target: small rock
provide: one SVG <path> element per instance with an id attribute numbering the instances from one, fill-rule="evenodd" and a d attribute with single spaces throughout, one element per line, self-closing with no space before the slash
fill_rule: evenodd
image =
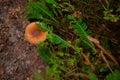
<path id="1" fill-rule="evenodd" d="M 9 38 L 9 41 L 13 43 L 17 41 L 17 38 L 14 36 L 13 36 Z"/>

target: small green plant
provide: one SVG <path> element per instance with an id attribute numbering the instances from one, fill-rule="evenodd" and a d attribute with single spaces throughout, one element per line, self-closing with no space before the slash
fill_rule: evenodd
<path id="1" fill-rule="evenodd" d="M 110 20 L 112 22 L 118 22 L 116 21 L 120 20 L 120 16 L 119 16 L 112 14 L 113 10 L 111 9 L 109 10 L 107 10 L 103 11 L 104 15 L 104 19 L 106 20 Z M 118 8 L 117 13 L 119 10 Z"/>
<path id="2" fill-rule="evenodd" d="M 39 56 L 43 59 L 48 63 L 48 67 L 47 65 L 45 76 L 43 80 L 75 80 L 79 79 L 83 80 L 86 79 L 95 80 L 99 80 L 99 78 L 100 76 L 95 74 L 94 71 L 98 72 L 96 73 L 107 71 L 107 69 L 103 70 L 104 66 L 100 66 L 101 70 L 99 71 L 95 69 L 99 68 L 94 68 L 103 62 L 98 61 L 101 59 L 98 59 L 98 55 L 94 54 L 96 51 L 94 44 L 89 40 L 88 39 L 87 28 L 88 28 L 85 22 L 80 18 L 75 18 L 73 14 L 75 11 L 74 6 L 68 2 L 57 3 L 57 1 L 55 0 L 44 0 L 37 2 L 31 1 L 28 3 L 27 10 L 27 17 L 26 17 L 28 20 L 35 19 L 35 21 L 40 22 L 36 24 L 38 27 L 40 29 L 48 32 L 47 39 L 47 41 L 39 43 L 38 51 L 40 52 Z M 105 16 L 105 18 L 114 21 L 113 18 L 109 18 L 111 17 L 107 15 L 112 12 L 107 12 L 104 12 Z M 73 36 L 75 36 L 72 40 L 64 38 L 65 37 L 71 37 L 67 35 L 73 32 Z M 39 79 L 40 78 L 37 74 L 35 79 Z M 71 29 L 68 28 L 71 27 Z M 109 78 L 108 76 L 107 80 Z M 92 60 L 92 64 L 91 62 Z"/>
<path id="3" fill-rule="evenodd" d="M 27 17 L 28 21 L 30 19 L 38 19 L 38 21 L 42 21 L 42 25 L 44 28 L 45 24 L 47 26 L 51 26 L 57 28 L 57 29 L 61 27 L 62 26 L 68 26 L 70 26 L 65 24 L 65 25 L 64 24 L 64 22 L 61 22 L 60 18 L 61 19 L 62 19 L 63 16 L 55 16 L 57 15 L 55 14 L 59 15 L 63 15 L 65 11 L 66 12 L 69 12 L 75 8 L 70 4 L 65 2 L 65 3 L 58 4 L 58 3 L 53 0 L 52 2 L 48 0 L 44 0 L 41 2 L 29 2 L 28 7 L 27 13 Z M 87 38 L 87 34 L 86 31 L 85 31 L 87 27 L 85 23 L 83 23 L 81 19 L 76 20 L 72 15 L 68 15 L 72 13 L 69 13 L 64 15 L 67 15 L 63 17 L 65 18 L 63 19 L 66 19 L 68 23 L 69 20 L 70 25 L 71 23 L 72 25 L 75 30 L 80 36 L 83 42 L 95 51 L 94 46 L 91 41 L 90 42 Z M 46 27 L 46 29 L 49 28 L 51 27 Z M 42 26 L 41 28 L 43 29 Z M 52 41 L 55 42 L 57 41 Z M 58 18 L 56 17 L 60 17 Z M 67 19 L 68 16 L 68 20 Z M 59 40 L 58 38 L 57 40 Z"/>
<path id="4" fill-rule="evenodd" d="M 112 73 L 111 73 L 106 76 L 106 80 L 120 80 L 120 71 L 118 70 L 116 70 Z"/>

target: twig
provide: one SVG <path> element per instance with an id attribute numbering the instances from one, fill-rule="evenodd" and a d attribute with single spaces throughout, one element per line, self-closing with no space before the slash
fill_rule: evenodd
<path id="1" fill-rule="evenodd" d="M 99 0 L 99 1 L 105 10 L 108 10 L 104 5 L 101 0 Z"/>
<path id="2" fill-rule="evenodd" d="M 108 62 L 106 58 L 103 53 L 103 51 L 100 52 L 100 53 L 103 59 L 107 65 L 111 72 L 113 72 L 113 71 Z"/>
<path id="3" fill-rule="evenodd" d="M 105 1 L 107 5 L 107 8 L 109 8 L 109 2 L 110 1 L 106 0 Z"/>
<path id="4" fill-rule="evenodd" d="M 113 60 L 114 64 L 115 63 L 118 67 L 119 65 L 115 58 L 114 59 L 114 55 L 113 57 L 110 52 L 106 51 L 100 44 L 96 44 L 97 47 L 101 49 L 104 53 L 105 54 L 112 60 Z"/>
<path id="5" fill-rule="evenodd" d="M 96 39 L 89 36 L 88 35 L 88 39 L 93 42 L 96 46 L 104 52 L 104 54 L 105 54 L 116 64 L 119 68 L 119 64 L 118 63 L 114 57 L 115 56 L 110 55 L 112 54 L 106 50 L 100 45 L 99 40 Z"/>
<path id="6" fill-rule="evenodd" d="M 90 65 L 93 70 L 95 70 L 94 66 L 93 65 L 87 56 L 83 53 L 81 53 L 82 55 L 85 59 L 87 64 Z"/>

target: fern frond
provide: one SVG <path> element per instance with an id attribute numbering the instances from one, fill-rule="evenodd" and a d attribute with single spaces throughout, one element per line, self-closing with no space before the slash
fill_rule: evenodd
<path id="1" fill-rule="evenodd" d="M 56 44 L 61 46 L 63 48 L 67 47 L 67 42 L 61 38 L 57 35 L 52 32 L 53 31 L 53 27 L 45 24 L 46 23 L 41 22 L 40 23 L 36 23 L 37 26 L 38 24 L 38 27 L 44 31 L 48 31 L 49 33 L 47 36 L 50 42 L 52 42 L 52 44 Z"/>
<path id="2" fill-rule="evenodd" d="M 61 38 L 53 33 L 50 33 L 50 35 L 49 33 L 47 37 L 51 43 L 59 45 L 63 48 L 66 48 L 68 44 L 67 43 L 66 41 L 65 41 Z"/>
<path id="3" fill-rule="evenodd" d="M 40 46 L 38 49 L 39 53 L 40 53 L 39 56 L 47 62 L 50 62 L 50 59 L 51 55 L 48 49 L 47 50 L 44 46 Z"/>
<path id="4" fill-rule="evenodd" d="M 41 13 L 35 10 L 28 10 L 27 12 L 27 16 L 25 17 L 29 20 L 30 19 L 39 19 L 37 20 L 42 19 L 42 15 L 40 14 Z"/>
<path id="5" fill-rule="evenodd" d="M 76 20 L 73 15 L 69 15 L 68 18 L 71 22 L 72 25 L 75 30 L 80 36 L 82 39 L 82 40 L 84 43 L 95 51 L 95 48 L 93 43 L 87 39 L 87 35 L 88 36 L 86 32 L 85 31 L 85 30 L 87 27 L 85 23 L 83 23 L 81 19 Z"/>
<path id="6" fill-rule="evenodd" d="M 32 2 L 34 1 L 30 2 L 29 1 L 28 8 L 32 8 L 33 10 L 37 10 L 47 15 L 48 16 L 52 17 L 53 15 L 51 11 L 50 13 L 50 11 L 45 5 L 40 2 Z"/>
<path id="7" fill-rule="evenodd" d="M 57 5 L 57 2 L 54 0 L 46 0 L 44 1 L 50 4 Z"/>
<path id="8" fill-rule="evenodd" d="M 43 22 L 38 22 L 35 24 L 39 27 L 38 28 L 44 31 L 52 32 L 53 31 L 53 27 L 49 25 L 47 25 Z"/>
<path id="9" fill-rule="evenodd" d="M 54 18 L 54 15 L 50 9 L 49 11 L 49 7 L 46 6 L 45 3 L 41 2 L 36 2 L 30 1 L 28 4 L 27 9 L 28 7 L 27 13 L 28 17 L 27 15 L 28 19 L 33 18 L 37 19 L 35 18 L 37 17 L 41 19 L 45 17 L 46 18 L 51 19 L 57 23 L 59 22 Z M 30 18 L 30 16 L 31 16 L 31 17 Z"/>

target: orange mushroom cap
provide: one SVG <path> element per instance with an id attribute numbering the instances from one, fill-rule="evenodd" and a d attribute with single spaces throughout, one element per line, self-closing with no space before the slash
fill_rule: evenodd
<path id="1" fill-rule="evenodd" d="M 33 22 L 29 24 L 26 28 L 25 33 L 25 37 L 27 41 L 33 44 L 38 44 L 38 43 L 46 40 L 46 37 L 48 33 L 46 30 L 46 32 L 39 29 L 37 25 L 36 26 L 36 22 Z"/>

